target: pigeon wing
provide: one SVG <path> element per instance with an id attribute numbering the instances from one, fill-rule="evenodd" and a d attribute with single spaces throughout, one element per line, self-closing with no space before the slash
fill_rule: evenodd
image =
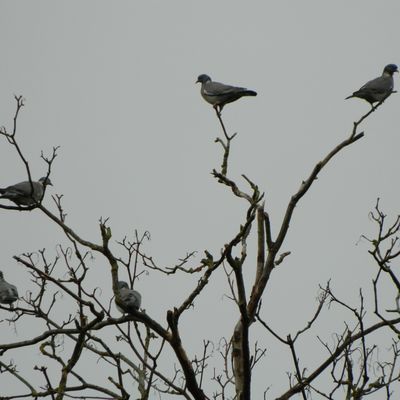
<path id="1" fill-rule="evenodd" d="M 243 91 L 248 90 L 246 89 L 241 87 L 237 87 L 216 82 L 210 81 L 212 82 L 207 82 L 204 89 L 204 93 L 209 96 L 217 96 L 233 94 Z"/>
<path id="2" fill-rule="evenodd" d="M 17 195 L 28 195 L 32 192 L 32 188 L 29 181 L 24 181 L 8 187 L 4 189 L 6 193 L 14 193 Z M 36 189 L 36 182 L 32 182 L 34 190 Z"/>
<path id="3" fill-rule="evenodd" d="M 385 94 L 390 92 L 393 88 L 393 80 L 391 77 L 385 78 L 387 77 L 378 77 L 368 82 L 359 89 L 359 91 L 366 92 L 368 92 L 372 94 Z"/>

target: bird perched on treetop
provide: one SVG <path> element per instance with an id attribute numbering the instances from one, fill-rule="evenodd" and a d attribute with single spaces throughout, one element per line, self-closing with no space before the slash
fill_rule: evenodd
<path id="1" fill-rule="evenodd" d="M 233 102 L 244 96 L 256 96 L 257 94 L 255 91 L 244 88 L 227 85 L 217 82 L 213 82 L 209 76 L 204 74 L 198 76 L 196 83 L 201 83 L 201 94 L 204 99 L 214 107 L 217 111 L 221 112 L 224 106 L 228 103 Z"/>
<path id="2" fill-rule="evenodd" d="M 18 205 L 29 206 L 35 205 L 41 201 L 44 193 L 45 187 L 48 185 L 52 186 L 50 179 L 45 177 L 41 177 L 38 182 L 32 181 L 33 182 L 27 181 L 21 182 L 14 185 L 9 186 L 5 188 L 0 188 L 0 197 L 12 201 Z"/>
<path id="3" fill-rule="evenodd" d="M 358 90 L 351 95 L 345 98 L 348 99 L 354 97 L 364 99 L 370 103 L 373 108 L 373 103 L 382 101 L 392 93 L 394 85 L 393 76 L 394 72 L 399 72 L 397 65 L 393 64 L 389 64 L 385 66 L 385 67 L 381 76 L 369 81 Z"/>
<path id="4" fill-rule="evenodd" d="M 141 302 L 141 297 L 140 293 L 134 290 L 129 288 L 127 282 L 122 281 L 118 281 L 118 287 L 120 302 L 117 302 L 117 296 L 115 299 L 116 306 L 118 310 L 122 313 L 131 313 L 132 311 L 136 311 L 140 308 Z"/>
<path id="5" fill-rule="evenodd" d="M 10 305 L 18 299 L 18 293 L 17 288 L 13 285 L 9 283 L 4 280 L 3 272 L 1 270 L 0 273 L 0 303 L 6 304 L 10 304 Z"/>

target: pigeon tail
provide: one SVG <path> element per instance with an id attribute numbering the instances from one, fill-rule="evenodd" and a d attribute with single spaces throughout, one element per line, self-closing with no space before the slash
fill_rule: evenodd
<path id="1" fill-rule="evenodd" d="M 363 90 L 360 89 L 352 94 L 352 95 L 347 97 L 346 99 L 353 98 L 358 98 L 366 100 L 366 101 L 372 105 L 374 103 L 383 100 L 387 97 L 383 94 L 378 95 L 372 92 L 373 93 Z"/>
<path id="2" fill-rule="evenodd" d="M 257 96 L 257 92 L 256 92 L 252 90 L 246 90 L 242 92 L 241 91 L 241 95 L 246 96 Z"/>

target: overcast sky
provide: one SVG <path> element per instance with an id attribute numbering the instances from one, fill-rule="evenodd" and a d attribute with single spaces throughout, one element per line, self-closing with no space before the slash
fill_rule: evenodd
<path id="1" fill-rule="evenodd" d="M 50 152 L 53 146 L 61 146 L 51 176 L 54 186 L 48 191 L 44 204 L 55 211 L 50 195 L 63 194 L 68 224 L 87 240 L 99 242 L 98 218 L 109 217 L 115 240 L 136 230 L 150 232 L 152 238 L 146 249 L 161 266 L 170 266 L 189 251 L 199 251 L 191 266 L 197 266 L 205 248 L 215 255 L 233 236 L 244 219 L 246 205 L 213 179 L 210 172 L 222 163 L 221 147 L 213 141 L 221 133 L 213 108 L 202 99 L 196 76 L 205 72 L 215 80 L 256 90 L 259 96 L 242 99 L 225 107 L 222 115 L 230 133 L 239 132 L 232 144 L 229 176 L 246 188 L 240 177 L 243 172 L 265 192 L 266 206 L 276 233 L 289 200 L 313 166 L 350 133 L 353 122 L 370 108 L 365 101 L 344 98 L 370 79 L 380 75 L 386 63 L 400 64 L 399 41 L 399 0 L 277 1 L 91 1 L 2 1 L 0 7 L 0 124 L 10 129 L 15 108 L 14 93 L 27 98 L 18 122 L 18 138 L 36 180 L 45 174 L 45 166 L 40 159 L 40 151 Z M 400 96 L 394 95 L 364 123 L 365 137 L 339 154 L 322 173 L 296 209 L 283 250 L 293 252 L 275 272 L 263 299 L 263 317 L 284 336 L 302 327 L 315 310 L 318 285 L 329 280 L 339 296 L 356 306 L 360 286 L 369 298 L 372 292 L 370 283 L 376 269 L 367 252 L 369 244 L 359 239 L 361 234 L 373 235 L 375 227 L 367 216 L 379 196 L 384 210 L 393 217 L 399 213 L 398 164 L 400 116 Z M 54 257 L 57 243 L 67 243 L 59 228 L 37 211 L 23 213 L 0 210 L 1 240 L 0 266 L 9 281 L 17 284 L 21 293 L 34 289 L 25 270 L 11 256 L 44 248 Z M 223 295 L 229 292 L 222 270 L 182 324 L 191 357 L 201 346 L 203 337 L 217 341 L 221 335 L 229 336 L 237 317 L 237 311 Z M 136 283 L 147 312 L 164 324 L 166 311 L 179 304 L 192 288 L 194 280 L 166 278 L 150 272 Z M 291 368 L 286 350 L 261 330 L 253 334 L 269 349 L 263 367 L 257 372 L 253 390 L 258 396 L 271 384 L 271 397 L 282 392 L 287 385 L 285 372 Z M 14 150 L 3 139 L 0 143 L 0 188 L 26 179 L 25 169 Z M 331 332 L 341 332 L 346 314 L 332 316 L 326 311 L 322 317 L 323 325 L 313 331 L 300 356 L 324 351 L 314 338 L 318 334 L 329 340 Z M 91 267 L 95 272 L 93 286 L 103 287 L 105 303 L 112 296 L 109 267 L 99 255 Z M 255 254 L 250 254 L 247 266 L 250 279 L 255 267 Z M 7 341 L 17 340 L 14 331 L 7 333 Z M 385 300 L 389 306 L 394 298 L 389 290 Z M 17 337 L 25 337 L 21 326 Z"/>

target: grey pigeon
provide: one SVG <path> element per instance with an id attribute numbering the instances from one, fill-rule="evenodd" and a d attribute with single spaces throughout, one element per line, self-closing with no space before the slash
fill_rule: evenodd
<path id="1" fill-rule="evenodd" d="M 385 66 L 385 67 L 381 76 L 369 81 L 358 90 L 351 95 L 345 98 L 347 99 L 355 97 L 359 98 L 364 99 L 368 102 L 373 106 L 373 103 L 381 101 L 388 97 L 393 90 L 394 85 L 393 76 L 394 72 L 398 72 L 398 67 L 394 64 L 389 64 Z"/>
<path id="2" fill-rule="evenodd" d="M 196 83 L 201 83 L 201 94 L 204 99 L 209 103 L 213 105 L 216 110 L 221 112 L 224 106 L 228 103 L 233 102 L 244 96 L 256 96 L 257 94 L 255 91 L 240 87 L 231 86 L 217 82 L 213 82 L 209 76 L 204 74 L 198 76 Z"/>
<path id="3" fill-rule="evenodd" d="M 127 283 L 123 281 L 118 281 L 118 288 L 120 299 L 120 303 L 117 303 L 117 299 L 115 299 L 116 306 L 118 310 L 122 313 L 130 313 L 138 310 L 141 304 L 141 297 L 140 293 L 132 289 L 130 289 Z"/>
<path id="4" fill-rule="evenodd" d="M 14 185 L 9 186 L 5 188 L 0 188 L 0 198 L 8 199 L 18 205 L 29 206 L 34 205 L 42 200 L 43 195 L 45 186 L 50 185 L 52 186 L 50 179 L 45 177 L 42 177 L 36 182 L 33 181 L 32 184 L 28 181 L 21 182 Z"/>
<path id="5" fill-rule="evenodd" d="M 0 271 L 0 303 L 6 304 L 10 304 L 10 305 L 18 299 L 18 293 L 17 289 L 14 285 L 7 283 L 4 279 L 3 273 L 4 272 Z"/>

